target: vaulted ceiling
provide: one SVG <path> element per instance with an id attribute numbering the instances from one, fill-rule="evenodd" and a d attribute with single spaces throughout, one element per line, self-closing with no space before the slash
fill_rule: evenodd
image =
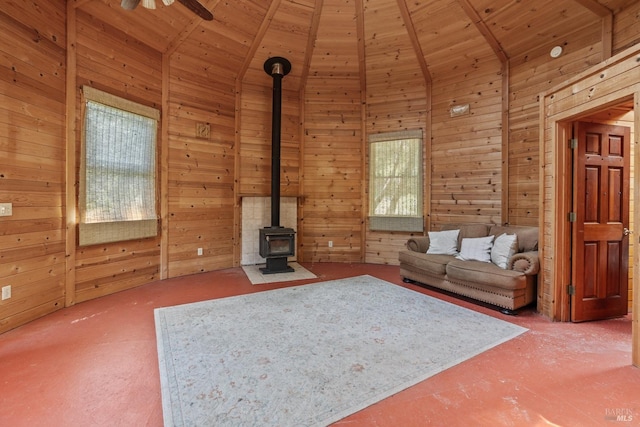
<path id="1" fill-rule="evenodd" d="M 580 30 L 586 27 L 601 26 L 605 35 L 615 13 L 638 0 L 455 0 L 216 0 L 199 0 L 214 16 L 213 21 L 204 21 L 178 2 L 166 7 L 158 0 L 155 11 L 139 7 L 132 11 L 122 10 L 119 0 L 73 0 L 79 11 L 87 13 L 116 28 L 156 50 L 171 55 L 185 48 L 202 59 L 202 67 L 208 66 L 244 79 L 250 69 L 261 69 L 265 59 L 271 56 L 286 56 L 294 65 L 287 84 L 294 87 L 301 84 L 309 73 L 357 73 L 363 60 L 371 70 L 380 58 L 399 55 L 413 49 L 417 63 L 427 79 L 443 78 L 459 69 L 473 68 L 475 62 L 491 58 L 504 62 L 511 60 L 525 61 L 527 55 L 548 51 L 556 44 L 570 50 L 574 37 L 580 37 Z M 331 69 L 323 69 L 322 56 L 332 54 Z M 341 58 L 341 68 L 336 67 L 335 57 Z M 407 70 L 396 69 L 388 72 L 403 72 Z"/>

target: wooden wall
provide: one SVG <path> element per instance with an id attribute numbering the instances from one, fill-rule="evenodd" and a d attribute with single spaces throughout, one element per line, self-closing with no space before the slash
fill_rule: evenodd
<path id="1" fill-rule="evenodd" d="M 231 267 L 234 263 L 234 247 L 237 243 L 234 236 L 235 176 L 235 75 L 226 69 L 210 64 L 205 68 L 200 65 L 207 52 L 203 50 L 196 37 L 181 44 L 178 50 L 165 59 L 169 62 L 168 99 L 165 107 L 168 115 L 167 172 L 167 196 L 168 200 L 167 223 L 167 246 L 168 267 L 167 278 Z M 197 133 L 198 125 L 209 127 L 210 132 L 208 136 Z M 202 255 L 198 255 L 198 248 L 202 248 Z"/>
<path id="2" fill-rule="evenodd" d="M 640 19 L 640 2 L 630 2 L 629 6 L 624 10 L 614 14 L 613 21 L 613 52 L 615 53 L 620 52 L 638 43 L 638 23 Z"/>
<path id="3" fill-rule="evenodd" d="M 538 225 L 540 186 L 538 180 L 540 160 L 539 145 L 540 136 L 539 127 L 539 94 L 566 80 L 568 76 L 574 75 L 599 63 L 604 59 L 602 33 L 602 28 L 598 26 L 588 26 L 575 33 L 566 35 L 559 39 L 556 44 L 563 47 L 564 51 L 561 57 L 554 59 L 549 56 L 550 46 L 543 46 L 516 56 L 510 59 L 509 101 L 508 184 L 508 222 L 521 225 Z M 638 16 L 640 16 L 640 2 L 615 15 L 613 22 L 613 42 L 612 49 L 614 54 L 638 42 Z"/>
<path id="4" fill-rule="evenodd" d="M 356 37 L 344 37 L 349 34 L 356 35 L 360 30 L 354 17 L 356 13 L 355 2 L 345 7 L 344 2 L 337 0 L 324 0 L 324 10 L 318 26 L 316 46 L 310 63 L 309 74 L 304 93 L 304 131 L 302 192 L 301 239 L 301 260 L 309 262 L 363 262 L 363 209 L 362 181 L 364 173 L 362 159 L 364 152 L 363 148 L 361 71 L 359 65 L 362 54 Z M 333 242 L 333 247 L 329 248 L 329 241 Z"/>
<path id="5" fill-rule="evenodd" d="M 160 53 L 141 43 L 129 38 L 119 30 L 93 16 L 77 10 L 76 30 L 77 34 L 76 51 L 76 145 L 76 161 L 75 170 L 79 171 L 82 126 L 81 99 L 81 87 L 85 85 L 161 110 L 162 106 L 162 57 Z M 78 247 L 75 253 L 75 291 L 74 302 L 80 302 L 150 282 L 160 278 L 160 237 L 153 239 L 146 239 L 83 247 Z"/>
<path id="6" fill-rule="evenodd" d="M 191 23 L 187 10 L 175 17 L 187 27 L 172 28 L 162 40 L 139 34 L 107 15 L 117 2 L 98 0 L 74 2 L 36 0 L 28 4 L 7 2 L 0 12 L 0 202 L 13 202 L 13 217 L 0 217 L 0 285 L 12 285 L 12 299 L 0 302 L 0 332 L 70 304 L 157 280 L 239 265 L 240 201 L 243 195 L 264 196 L 270 194 L 270 107 L 272 80 L 261 68 L 268 56 L 285 55 L 297 68 L 283 80 L 282 195 L 299 197 L 299 260 L 307 262 L 335 261 L 397 264 L 397 254 L 410 234 L 370 232 L 367 227 L 367 136 L 373 133 L 422 128 L 425 136 L 425 223 L 435 227 L 448 222 L 502 222 L 501 191 L 508 190 L 508 222 L 515 224 L 539 224 L 539 93 L 603 60 L 602 27 L 588 26 L 557 41 L 565 47 L 565 55 L 551 61 L 547 45 L 510 57 L 507 70 L 456 1 L 444 0 L 431 4 L 326 0 L 275 0 L 264 6 L 249 0 L 216 3 L 216 12 L 222 19 L 203 29 Z M 157 238 L 83 248 L 76 247 L 73 218 L 79 151 L 78 134 L 71 134 L 68 152 L 65 128 L 80 130 L 80 86 L 85 84 L 162 110 L 159 168 L 161 183 L 159 202 L 162 234 Z M 613 53 L 640 42 L 638 19 L 640 4 L 633 4 L 613 17 Z M 444 41 L 434 29 L 434 12 L 454 11 L 443 25 L 456 35 Z M 450 118 L 451 106 L 469 103 L 470 115 Z M 209 138 L 196 135 L 197 125 L 210 125 Z M 509 122 L 502 123 L 504 97 L 508 97 Z M 152 13 L 143 11 L 133 21 L 143 23 Z M 448 46 L 467 53 L 452 58 Z M 66 122 L 66 107 L 77 120 Z M 501 140 L 505 124 L 508 128 L 508 142 Z M 508 169 L 508 182 L 503 182 L 502 168 Z M 65 100 L 65 86 L 71 82 L 71 92 Z M 508 76 L 508 94 L 502 89 Z"/>
<path id="7" fill-rule="evenodd" d="M 241 100 L 241 121 L 242 125 L 239 131 L 241 136 L 239 173 L 240 177 L 239 192 L 241 196 L 271 196 L 271 190 L 272 111 L 273 87 L 273 79 L 264 72 L 259 70 L 264 77 L 262 84 L 243 83 L 242 87 Z M 299 92 L 288 89 L 289 83 L 286 75 L 282 81 L 281 147 L 281 196 L 299 196 L 300 142 L 300 130 Z"/>
<path id="8" fill-rule="evenodd" d="M 36 9 L 26 2 L 4 2 L 0 11 L 0 107 L 0 202 L 13 204 L 13 216 L 0 218 L 0 286 L 11 286 L 12 298 L 0 302 L 0 333 L 18 325 L 64 307 L 65 255 L 64 191 L 65 144 L 65 55 L 66 51 L 65 22 L 65 1 L 44 2 Z"/>
<path id="9" fill-rule="evenodd" d="M 541 211 L 540 206 L 557 209 L 556 205 L 540 198 L 544 187 L 551 185 L 551 181 L 541 183 L 539 177 L 543 154 L 540 149 L 540 140 L 543 136 L 540 132 L 540 95 L 567 80 L 567 76 L 573 76 L 603 61 L 604 48 L 601 36 L 601 28 L 588 27 L 579 32 L 568 35 L 557 42 L 564 48 L 563 56 L 553 59 L 549 56 L 549 47 L 545 46 L 510 59 L 510 69 L 508 167 L 508 221 L 513 224 L 526 225 L 540 225 L 543 230 L 542 240 L 547 241 L 552 238 L 554 221 L 549 214 Z M 548 316 L 554 318 L 568 318 L 560 307 L 560 301 L 552 282 L 565 283 L 560 275 L 566 274 L 553 269 L 553 256 L 547 248 L 543 262 L 544 271 L 538 291 L 538 310 Z M 630 34 L 635 31 L 635 44 L 638 40 L 637 22 L 640 11 L 640 4 L 635 4 L 616 16 L 613 25 L 613 42 L 612 49 L 615 54 L 633 43 L 634 38 Z M 540 221 L 542 214 L 547 220 Z M 630 291 L 633 278 L 630 276 Z M 553 274 L 559 275 L 554 279 Z"/>
<path id="10" fill-rule="evenodd" d="M 563 252 L 569 240 L 568 227 L 562 217 L 566 210 L 562 203 L 564 190 L 561 179 L 555 179 L 554 175 L 565 174 L 568 168 L 566 160 L 566 147 L 558 142 L 567 139 L 563 131 L 570 126 L 564 124 L 591 111 L 603 111 L 620 103 L 622 98 L 634 97 L 637 105 L 640 83 L 637 78 L 638 70 L 637 62 L 638 54 L 631 49 L 614 58 L 608 63 L 600 64 L 572 79 L 580 84 L 574 86 L 564 83 L 544 94 L 545 119 L 544 124 L 544 207 L 543 218 L 545 226 L 541 247 L 544 255 L 542 281 L 539 298 L 539 310 L 550 317 L 560 320 L 567 320 L 568 297 L 564 294 L 562 285 L 567 283 L 567 268 L 569 261 L 566 256 L 554 255 Z M 634 136 L 636 134 L 638 111 L 634 111 L 635 117 Z M 613 75 L 617 78 L 603 81 L 601 76 Z M 590 117 L 603 118 L 599 115 Z M 637 173 L 634 168 L 633 175 Z M 638 267 L 636 262 L 634 269 Z"/>
<path id="11" fill-rule="evenodd" d="M 310 41 L 312 36 L 313 16 L 320 12 L 315 10 L 314 0 L 304 0 L 295 2 L 272 1 L 266 13 L 270 24 L 268 29 L 263 23 L 251 48 L 253 55 L 245 58 L 245 63 L 239 77 L 239 124 L 236 130 L 239 134 L 238 189 L 237 194 L 239 198 L 247 196 L 271 196 L 271 171 L 273 99 L 274 78 L 263 70 L 265 61 L 272 57 L 284 57 L 292 64 L 291 72 L 281 79 L 280 152 L 280 196 L 298 197 L 301 204 L 302 144 L 301 129 L 303 120 L 301 106 L 301 87 L 305 74 L 305 67 L 313 50 Z M 297 260 L 302 261 L 303 256 L 300 252 L 302 232 L 300 222 L 297 229 L 296 243 L 298 247 Z M 233 265 L 238 265 L 240 257 L 236 257 Z"/>
<path id="12" fill-rule="evenodd" d="M 557 43 L 565 48 L 563 55 L 555 60 L 549 56 L 550 46 L 542 46 L 538 49 L 510 59 L 509 108 L 508 179 L 508 223 L 519 225 L 538 225 L 539 217 L 539 167 L 540 163 L 539 146 L 539 96 L 541 92 L 565 80 L 568 75 L 573 75 L 600 62 L 602 57 L 601 29 L 597 27 L 584 28 L 579 34 L 572 34 Z"/>
<path id="13" fill-rule="evenodd" d="M 364 12 L 364 19 L 366 23 L 364 34 L 365 43 L 364 52 L 366 59 L 366 110 L 365 161 L 368 157 L 368 145 L 366 135 L 407 130 L 423 130 L 424 156 L 427 159 L 430 133 L 428 119 L 429 100 L 427 94 L 428 73 L 421 66 L 419 55 L 414 51 L 411 37 L 414 33 L 406 31 L 412 24 L 395 2 L 390 2 L 384 7 L 367 7 Z M 405 249 L 408 233 L 372 231 L 366 226 L 365 262 L 391 264 L 398 265 L 398 251 Z M 368 187 L 369 171 L 367 160 L 363 168 L 365 184 L 363 190 L 365 198 L 364 215 L 368 217 Z M 429 209 L 428 203 L 429 197 L 424 197 L 424 216 L 428 215 Z M 425 189 L 430 188 L 428 170 L 425 166 Z"/>
<path id="14" fill-rule="evenodd" d="M 625 101 L 633 100 L 634 116 L 634 133 L 637 139 L 637 128 L 640 124 L 640 82 L 637 77 L 639 73 L 640 48 L 636 47 L 622 52 L 608 61 L 582 73 L 545 93 L 541 100 L 541 111 L 544 118 L 543 124 L 543 174 L 544 184 L 543 199 L 545 208 L 542 219 L 545 225 L 544 234 L 541 246 L 543 257 L 543 266 L 540 297 L 538 308 L 542 313 L 554 319 L 564 321 L 569 320 L 570 298 L 565 292 L 570 261 L 563 250 L 570 244 L 567 222 L 562 218 L 567 213 L 565 202 L 567 189 L 563 185 L 563 180 L 555 178 L 567 172 L 567 148 L 559 141 L 564 141 L 571 121 L 576 117 L 584 116 L 586 112 L 601 111 Z M 640 366 L 640 341 L 638 317 L 640 313 L 640 304 L 638 300 L 639 283 L 637 276 L 633 281 L 633 294 L 636 298 L 632 303 L 632 357 L 634 365 Z M 633 259 L 633 269 L 636 275 L 640 264 L 636 249 Z M 638 147 L 636 142 L 634 149 L 634 169 L 638 168 Z M 632 219 L 637 230 L 638 217 Z M 635 200 L 639 189 L 635 187 Z M 612 76 L 616 78 L 603 79 Z"/>
<path id="15" fill-rule="evenodd" d="M 480 52 L 474 68 L 457 73 L 453 70 L 447 75 L 434 79 L 433 98 L 433 136 L 431 165 L 431 223 L 436 229 L 444 223 L 501 223 L 502 159 L 501 117 L 502 111 L 502 78 L 500 62 L 486 51 Z M 460 104 L 470 104 L 470 115 L 450 117 L 450 107 Z M 459 83 L 462 78 L 465 84 Z"/>

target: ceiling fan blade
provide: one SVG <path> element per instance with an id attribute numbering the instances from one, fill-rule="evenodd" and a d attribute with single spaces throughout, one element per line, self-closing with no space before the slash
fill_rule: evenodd
<path id="1" fill-rule="evenodd" d="M 142 0 L 142 5 L 144 8 L 151 9 L 156 9 L 156 7 L 155 0 Z"/>
<path id="2" fill-rule="evenodd" d="M 213 14 L 203 6 L 199 2 L 198 0 L 178 0 L 178 1 L 203 19 L 209 21 L 213 20 Z"/>
<path id="3" fill-rule="evenodd" d="M 131 10 L 135 9 L 138 5 L 140 1 L 141 0 L 122 0 L 121 3 L 121 7 L 126 10 Z"/>

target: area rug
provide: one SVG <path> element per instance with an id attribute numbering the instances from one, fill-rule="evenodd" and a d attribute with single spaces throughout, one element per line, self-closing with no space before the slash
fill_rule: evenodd
<path id="1" fill-rule="evenodd" d="M 356 277 L 158 309 L 155 313 L 164 421 L 166 426 L 325 426 L 523 333 L 525 328 L 454 305 L 364 274 Z"/>
<path id="2" fill-rule="evenodd" d="M 267 266 L 265 264 L 242 266 L 242 268 L 250 281 L 253 285 L 300 280 L 311 279 L 317 278 L 317 276 L 296 262 L 290 261 L 287 265 L 295 270 L 292 272 L 267 274 L 263 274 L 260 268 Z"/>

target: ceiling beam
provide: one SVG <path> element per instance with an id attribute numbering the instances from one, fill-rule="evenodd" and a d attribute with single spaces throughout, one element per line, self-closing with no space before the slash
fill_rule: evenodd
<path id="1" fill-rule="evenodd" d="M 173 40 L 172 39 L 163 53 L 170 57 L 178 49 L 181 44 L 185 42 L 196 29 L 204 20 L 198 16 L 194 14 L 192 19 L 188 25 L 183 28 Z M 210 0 L 202 5 L 210 11 L 213 11 L 219 2 L 221 0 Z"/>
<path id="2" fill-rule="evenodd" d="M 613 53 L 613 14 L 602 17 L 602 42 L 603 48 L 602 61 L 612 57 Z"/>
<path id="3" fill-rule="evenodd" d="M 244 76 L 247 71 L 254 56 L 268 29 L 281 2 L 281 0 L 272 0 L 268 10 L 252 43 L 239 72 L 237 77 L 241 82 L 244 78 Z"/>
<path id="4" fill-rule="evenodd" d="M 458 0 L 458 2 L 468 17 L 473 23 L 484 38 L 493 50 L 503 65 L 508 62 L 508 56 L 500 44 L 487 25 L 477 12 L 470 2 L 470 0 Z"/>
<path id="5" fill-rule="evenodd" d="M 323 0 L 315 0 L 315 2 L 309 34 L 307 40 L 307 45 L 305 51 L 305 55 L 300 84 L 301 91 L 304 91 L 308 78 L 310 65 L 313 54 L 319 26 L 323 5 Z"/>
<path id="6" fill-rule="evenodd" d="M 79 8 L 93 0 L 68 0 L 68 1 L 67 5 L 72 7 L 75 8 Z"/>
<path id="7" fill-rule="evenodd" d="M 357 35 L 356 37 L 357 41 L 358 59 L 360 82 L 361 104 L 366 106 L 366 56 L 365 37 L 364 14 L 364 7 L 363 0 L 355 0 L 356 28 Z"/>
<path id="8" fill-rule="evenodd" d="M 426 82 L 429 85 L 432 81 L 428 65 L 425 60 L 425 56 L 422 50 L 413 21 L 405 0 L 397 0 L 398 6 L 409 37 L 411 42 L 419 64 Z"/>
<path id="9" fill-rule="evenodd" d="M 612 14 L 612 11 L 595 0 L 573 0 L 577 3 L 586 8 L 595 14 L 601 17 L 604 17 Z"/>
<path id="10" fill-rule="evenodd" d="M 501 118 L 502 126 L 501 136 L 502 144 L 501 148 L 502 156 L 502 173 L 501 177 L 502 181 L 501 198 L 501 223 L 508 223 L 509 219 L 509 195 L 507 183 L 509 182 L 509 104 L 510 66 L 508 56 L 486 23 L 471 4 L 469 0 L 457 0 L 467 16 L 473 23 L 497 56 L 501 63 L 502 85 L 502 95 Z"/>
<path id="11" fill-rule="evenodd" d="M 613 55 L 613 11 L 599 3 L 597 0 L 573 0 L 577 3 L 587 9 L 601 18 L 602 22 L 602 60 L 605 60 L 609 58 Z"/>

